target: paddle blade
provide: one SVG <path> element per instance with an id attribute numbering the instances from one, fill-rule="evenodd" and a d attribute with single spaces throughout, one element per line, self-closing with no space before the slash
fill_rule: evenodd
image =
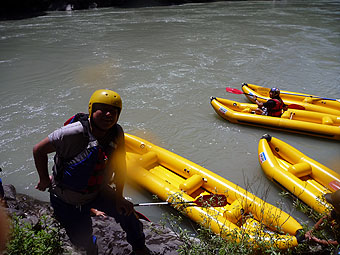
<path id="1" fill-rule="evenodd" d="M 151 222 L 151 220 L 146 217 L 146 216 L 141 213 L 137 211 L 135 211 L 135 215 L 136 215 L 138 219 L 142 219 L 146 221 Z"/>
<path id="2" fill-rule="evenodd" d="M 205 207 L 223 207 L 227 205 L 227 199 L 225 195 L 221 194 L 211 194 L 209 195 L 204 195 L 192 202 L 196 203 L 198 206 Z"/>
<path id="3" fill-rule="evenodd" d="M 233 88 L 227 87 L 226 90 L 228 93 L 239 94 L 243 94 L 243 91 Z"/>
<path id="4" fill-rule="evenodd" d="M 295 104 L 291 104 L 287 106 L 289 107 L 288 108 L 292 109 L 305 110 L 305 107 L 304 107 L 300 105 Z"/>

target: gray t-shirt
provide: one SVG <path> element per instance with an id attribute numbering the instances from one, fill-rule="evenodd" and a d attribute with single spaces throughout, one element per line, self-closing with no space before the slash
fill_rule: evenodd
<path id="1" fill-rule="evenodd" d="M 48 135 L 49 140 L 54 146 L 56 150 L 56 154 L 60 157 L 65 158 L 63 159 L 68 159 L 72 158 L 81 152 L 87 144 L 87 140 L 85 139 L 83 134 L 84 128 L 80 121 L 73 123 L 56 130 Z"/>
<path id="2" fill-rule="evenodd" d="M 61 160 L 68 160 L 72 159 L 84 150 L 88 144 L 88 139 L 84 135 L 84 128 L 80 121 L 67 125 L 57 130 L 48 135 L 50 141 L 56 149 L 56 155 L 54 159 L 55 162 L 54 169 L 58 163 L 59 164 Z M 98 192 L 91 193 L 87 194 L 83 194 L 75 191 L 57 186 L 57 182 L 53 176 L 52 183 L 51 193 L 64 201 L 64 202 L 75 205 L 82 205 L 87 203 L 93 200 L 97 196 Z M 118 132 L 124 134 L 120 126 L 119 125 Z M 115 149 L 118 145 L 110 143 L 110 145 Z"/>

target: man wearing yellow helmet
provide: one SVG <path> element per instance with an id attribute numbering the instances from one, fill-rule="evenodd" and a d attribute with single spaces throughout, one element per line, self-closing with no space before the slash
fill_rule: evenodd
<path id="1" fill-rule="evenodd" d="M 92 95 L 89 102 L 89 114 L 77 114 L 66 122 L 62 128 L 58 129 L 34 146 L 33 153 L 36 167 L 40 178 L 36 188 L 44 192 L 49 187 L 51 204 L 57 219 L 64 227 L 72 243 L 85 249 L 88 254 L 97 254 L 98 250 L 96 242 L 96 237 L 92 235 L 92 222 L 90 216 L 90 208 L 95 208 L 116 219 L 127 234 L 127 241 L 131 244 L 134 254 L 150 254 L 145 244 L 145 237 L 143 231 L 142 224 L 135 215 L 132 203 L 126 200 L 123 195 L 126 173 L 124 134 L 122 127 L 117 123 L 122 107 L 121 97 L 116 92 L 109 90 L 97 90 Z M 48 171 L 48 153 L 56 152 L 54 159 L 53 174 L 50 178 Z M 108 186 L 114 173 L 115 190 Z"/>

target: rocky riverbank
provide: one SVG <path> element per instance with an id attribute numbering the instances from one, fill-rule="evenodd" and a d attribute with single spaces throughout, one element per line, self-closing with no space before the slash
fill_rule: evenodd
<path id="1" fill-rule="evenodd" d="M 93 229 L 94 235 L 96 235 L 99 248 L 99 254 L 114 255 L 126 255 L 131 253 L 131 247 L 126 241 L 125 234 L 113 218 L 109 217 L 95 216 L 93 219 Z M 5 199 L 8 206 L 7 210 L 9 215 L 15 214 L 22 217 L 27 222 L 35 226 L 42 215 L 52 216 L 52 209 L 48 202 L 43 202 L 23 194 L 17 194 L 13 185 L 4 185 L 5 195 Z M 146 244 L 154 255 L 174 255 L 178 254 L 176 251 L 182 243 L 178 236 L 168 228 L 164 227 L 159 224 L 141 220 L 144 226 L 144 232 L 146 236 Z M 83 254 L 74 247 L 72 245 L 66 235 L 63 239 L 65 254 L 71 254 L 75 255 L 79 254 Z"/>
<path id="2" fill-rule="evenodd" d="M 18 0 L 2 0 L 0 6 L 0 20 L 17 19 L 21 19 L 44 15 L 49 11 L 68 11 L 86 9 L 98 8 L 107 7 L 132 8 L 158 6 L 179 5 L 179 4 L 194 3 L 213 2 L 219 0 L 24 0 L 26 1 Z"/>

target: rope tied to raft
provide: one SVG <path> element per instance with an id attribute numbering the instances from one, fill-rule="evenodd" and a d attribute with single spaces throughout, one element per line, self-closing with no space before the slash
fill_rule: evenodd
<path id="1" fill-rule="evenodd" d="M 332 218 L 331 215 L 325 215 L 316 223 L 312 229 L 307 232 L 306 231 L 305 237 L 307 240 L 311 240 L 317 243 L 328 246 L 330 245 L 334 245 L 335 246 L 339 245 L 339 242 L 335 240 L 330 240 L 320 239 L 314 236 L 313 233 L 314 230 L 318 230 L 323 222 L 325 220 L 328 218 Z M 332 222 L 332 226 L 334 226 L 337 224 L 334 222 Z"/>

